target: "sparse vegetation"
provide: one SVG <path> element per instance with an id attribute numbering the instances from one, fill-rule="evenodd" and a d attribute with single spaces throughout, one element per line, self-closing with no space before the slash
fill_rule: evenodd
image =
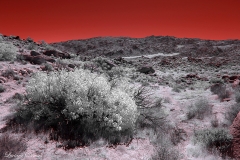
<path id="1" fill-rule="evenodd" d="M 15 158 L 12 156 L 17 155 L 19 155 L 20 156 L 22 152 L 23 152 L 27 149 L 27 145 L 26 144 L 22 139 L 18 138 L 14 138 L 8 134 L 2 134 L 0 138 L 0 159 L 3 160 L 7 160 Z"/>
<path id="2" fill-rule="evenodd" d="M 224 157 L 228 155 L 231 156 L 232 152 L 232 136 L 227 129 L 217 128 L 213 128 L 211 129 L 207 129 L 196 131 L 195 130 L 194 138 L 194 142 L 196 143 L 200 143 L 210 151 L 212 151 L 215 149 L 216 149 L 220 152 L 222 157 Z"/>
<path id="3" fill-rule="evenodd" d="M 209 104 L 207 100 L 203 98 L 202 98 L 198 100 L 197 100 L 194 105 L 190 105 L 188 108 L 187 117 L 189 119 L 193 119 L 191 118 L 197 117 L 199 119 L 203 119 L 204 117 L 204 115 L 208 115 L 212 113 L 212 109 Z"/>

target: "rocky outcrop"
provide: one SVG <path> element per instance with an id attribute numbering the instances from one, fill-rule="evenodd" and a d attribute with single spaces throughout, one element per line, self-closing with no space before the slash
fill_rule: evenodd
<path id="1" fill-rule="evenodd" d="M 53 56 L 59 58 L 70 59 L 71 58 L 70 54 L 66 53 L 59 52 L 55 50 L 48 50 L 43 53 L 43 54 L 47 56 Z"/>
<path id="2" fill-rule="evenodd" d="M 37 56 L 41 55 L 41 54 L 35 51 L 31 51 L 30 54 L 32 56 Z"/>
<path id="3" fill-rule="evenodd" d="M 237 116 L 233 122 L 233 123 L 230 127 L 230 133 L 232 134 L 233 138 L 233 156 L 237 159 L 235 160 L 240 160 L 240 111 Z"/>
<path id="4" fill-rule="evenodd" d="M 51 58 L 39 55 L 38 56 L 34 56 L 23 54 L 22 55 L 23 60 L 30 62 L 30 63 L 40 65 L 46 62 L 47 61 L 52 63 L 56 61 L 55 60 Z"/>

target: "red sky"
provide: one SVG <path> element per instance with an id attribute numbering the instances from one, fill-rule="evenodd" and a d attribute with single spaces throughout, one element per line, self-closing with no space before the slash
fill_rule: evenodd
<path id="1" fill-rule="evenodd" d="M 222 39 L 240 39 L 240 0 L 0 0 L 0 33 L 8 35 L 17 35 L 22 38 L 31 37 L 36 41 L 43 40 L 47 42 L 55 42 L 73 39 L 82 39 L 101 36 L 115 36 L 144 37 L 154 35 L 159 36 L 161 35 L 166 36 L 166 35 L 178 37 L 213 39 L 217 40 Z"/>

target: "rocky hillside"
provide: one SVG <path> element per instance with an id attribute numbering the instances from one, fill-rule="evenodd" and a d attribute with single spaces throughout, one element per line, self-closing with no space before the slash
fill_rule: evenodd
<path id="1" fill-rule="evenodd" d="M 182 56 L 190 56 L 194 57 L 211 56 L 232 56 L 240 53 L 240 40 L 223 40 L 219 41 L 207 40 L 196 39 L 184 38 L 178 38 L 167 36 L 149 36 L 151 37 L 141 38 L 115 37 L 100 37 L 82 40 L 72 40 L 64 42 L 52 43 L 51 45 L 63 51 L 70 51 L 78 55 L 91 56 L 106 56 L 110 57 L 127 56 L 131 56 L 147 54 L 166 53 L 181 53 Z"/>

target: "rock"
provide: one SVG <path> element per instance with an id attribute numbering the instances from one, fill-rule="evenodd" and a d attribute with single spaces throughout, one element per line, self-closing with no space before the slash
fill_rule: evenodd
<path id="1" fill-rule="evenodd" d="M 230 76 L 229 79 L 235 81 L 233 80 L 239 79 L 240 76 L 238 75 L 233 75 L 235 76 Z"/>
<path id="2" fill-rule="evenodd" d="M 141 67 L 138 71 L 142 73 L 147 74 L 153 73 L 156 71 L 150 66 L 145 66 Z"/>
<path id="3" fill-rule="evenodd" d="M 43 53 L 43 54 L 48 56 L 52 56 L 53 55 L 55 57 L 59 58 L 70 59 L 71 58 L 70 54 L 66 53 L 59 52 L 54 50 L 48 50 Z"/>
<path id="4" fill-rule="evenodd" d="M 73 68 L 75 68 L 75 65 L 72 64 L 68 64 L 68 67 Z"/>
<path id="5" fill-rule="evenodd" d="M 25 61 L 29 61 L 30 63 L 35 64 L 41 65 L 41 64 L 46 62 L 46 61 L 43 57 L 39 56 L 23 55 L 25 54 L 22 55 Z"/>
<path id="6" fill-rule="evenodd" d="M 41 54 L 35 51 L 31 51 L 30 54 L 32 56 L 37 56 L 41 55 Z"/>
<path id="7" fill-rule="evenodd" d="M 226 102 L 227 102 L 231 100 L 231 98 L 225 98 L 221 101 Z"/>
<path id="8" fill-rule="evenodd" d="M 233 138 L 233 156 L 238 160 L 240 160 L 240 111 L 237 116 L 234 120 L 232 125 L 230 127 L 230 133 L 232 134 Z"/>

